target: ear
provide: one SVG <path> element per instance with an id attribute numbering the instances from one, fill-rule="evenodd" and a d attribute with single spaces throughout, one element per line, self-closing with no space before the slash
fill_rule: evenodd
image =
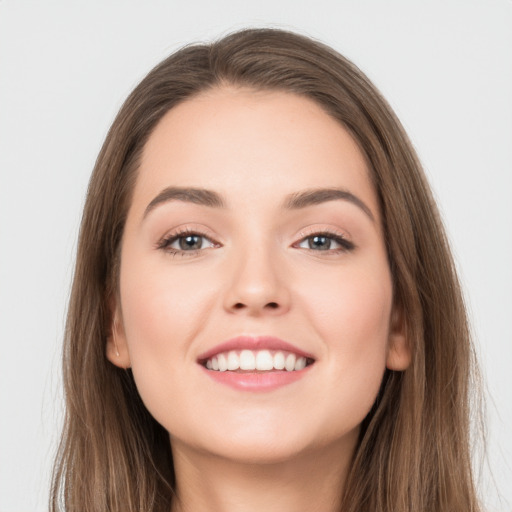
<path id="1" fill-rule="evenodd" d="M 412 356 L 410 344 L 406 334 L 407 329 L 406 328 L 403 310 L 401 307 L 394 306 L 393 311 L 391 316 L 386 365 L 388 369 L 398 371 L 403 371 L 407 369 L 411 362 Z"/>
<path id="2" fill-rule="evenodd" d="M 111 300 L 111 309 L 111 323 L 106 343 L 106 356 L 109 361 L 117 367 L 125 369 L 131 367 L 131 362 L 125 335 L 124 326 L 119 308 L 115 300 Z"/>

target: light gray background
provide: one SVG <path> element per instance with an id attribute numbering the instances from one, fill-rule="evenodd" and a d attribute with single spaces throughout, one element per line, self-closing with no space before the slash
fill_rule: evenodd
<path id="1" fill-rule="evenodd" d="M 215 37 L 245 26 L 275 26 L 298 30 L 328 43 L 356 62 L 375 82 L 398 113 L 422 159 L 444 215 L 466 293 L 488 392 L 489 458 L 496 482 L 494 488 L 487 471 L 481 489 L 492 510 L 511 510 L 512 490 L 512 340 L 512 0 L 317 0 L 305 3 L 297 0 L 223 1 L 42 1 L 0 0 L 0 499 L 0 512 L 45 511 L 50 468 L 61 422 L 60 346 L 80 215 L 88 178 L 104 136 L 124 98 L 152 66 L 184 43 Z M 504 498 L 498 500 L 496 486 Z"/>

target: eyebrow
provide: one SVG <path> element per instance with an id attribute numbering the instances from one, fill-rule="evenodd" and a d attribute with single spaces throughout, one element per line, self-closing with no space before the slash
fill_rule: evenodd
<path id="1" fill-rule="evenodd" d="M 204 206 L 216 208 L 224 208 L 225 204 L 221 196 L 216 192 L 204 189 L 194 188 L 168 187 L 161 191 L 148 205 L 145 210 L 143 217 L 144 218 L 154 209 L 160 204 L 175 200 L 192 203 Z"/>
<path id="2" fill-rule="evenodd" d="M 375 218 L 371 210 L 360 198 L 348 191 L 340 188 L 321 188 L 319 189 L 310 189 L 300 192 L 292 194 L 288 197 L 285 203 L 285 207 L 288 209 L 299 209 L 314 205 L 316 205 L 335 200 L 343 200 L 351 203 L 358 207 L 375 223 Z"/>
<path id="3" fill-rule="evenodd" d="M 320 188 L 318 189 L 309 189 L 291 194 L 284 200 L 284 208 L 291 210 L 300 209 L 336 200 L 343 200 L 351 203 L 358 207 L 375 223 L 375 218 L 369 207 L 357 196 L 346 190 L 338 188 Z M 221 195 L 216 192 L 210 190 L 198 188 L 168 187 L 161 191 L 148 205 L 145 210 L 143 217 L 144 218 L 154 209 L 159 205 L 174 200 L 192 203 L 213 208 L 225 208 L 226 204 Z"/>

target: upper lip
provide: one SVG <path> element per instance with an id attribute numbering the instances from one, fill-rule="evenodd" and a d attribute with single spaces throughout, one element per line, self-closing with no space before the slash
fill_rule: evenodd
<path id="1" fill-rule="evenodd" d="M 294 345 L 279 338 L 271 336 L 261 336 L 244 335 L 235 337 L 213 347 L 198 356 L 198 362 L 202 363 L 207 360 L 218 354 L 232 350 L 280 350 L 287 351 L 312 360 L 316 359 L 313 355 L 302 350 Z"/>

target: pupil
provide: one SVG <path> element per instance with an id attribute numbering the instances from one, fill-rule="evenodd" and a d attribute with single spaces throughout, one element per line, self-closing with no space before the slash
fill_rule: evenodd
<path id="1" fill-rule="evenodd" d="M 182 237 L 179 241 L 180 249 L 186 250 L 195 249 L 200 249 L 202 245 L 202 237 L 198 235 L 189 235 Z"/>
<path id="2" fill-rule="evenodd" d="M 325 236 L 317 235 L 312 237 L 309 240 L 309 247 L 312 249 L 327 250 L 329 249 L 331 244 L 331 240 Z"/>

